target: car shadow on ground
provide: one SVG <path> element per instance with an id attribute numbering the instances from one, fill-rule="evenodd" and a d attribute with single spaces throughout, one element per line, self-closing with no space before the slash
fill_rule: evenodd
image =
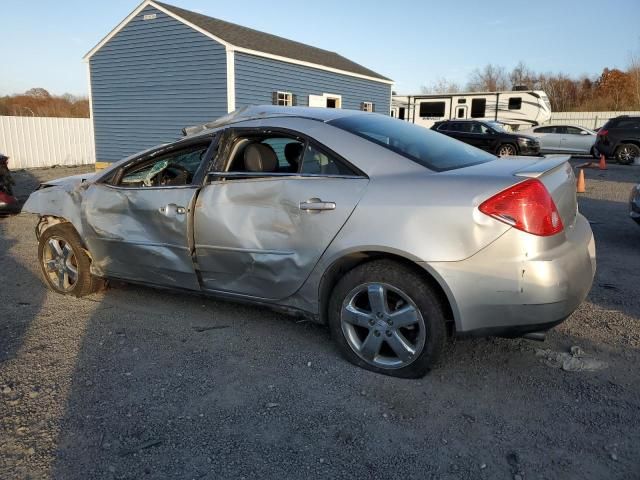
<path id="1" fill-rule="evenodd" d="M 339 357 L 326 328 L 257 308 L 133 286 L 117 287 L 91 299 L 99 305 L 87 323 L 76 361 L 56 449 L 52 478 L 299 478 L 301 472 L 309 478 L 383 477 L 424 478 L 474 478 L 483 462 L 492 466 L 491 478 L 511 478 L 518 469 L 534 471 L 548 478 L 570 478 L 576 472 L 608 472 L 608 448 L 626 460 L 612 467 L 622 473 L 633 471 L 640 431 L 618 436 L 636 419 L 633 405 L 606 409 L 622 392 L 636 389 L 633 372 L 618 372 L 626 360 L 607 345 L 592 341 L 579 324 L 589 308 L 550 335 L 548 343 L 492 338 L 453 342 L 439 366 L 422 380 L 402 380 L 374 374 L 350 365 Z M 568 372 L 548 365 L 536 353 L 536 348 L 564 351 L 575 345 L 611 365 L 599 372 Z M 637 348 L 631 348 L 634 361 L 640 359 Z M 575 447 L 583 453 L 576 458 Z"/>
<path id="2" fill-rule="evenodd" d="M 24 337 L 27 333 L 33 319 L 39 312 L 43 302 L 44 292 L 39 286 L 40 280 L 38 274 L 17 259 L 22 256 L 15 253 L 15 249 L 24 249 L 25 245 L 18 242 L 17 237 L 19 233 L 12 228 L 11 220 L 15 214 L 0 217 L 0 269 L 2 273 L 2 295 L 3 301 L 0 325 L 0 363 L 14 358 L 17 352 L 22 346 Z M 23 185 L 39 184 L 37 180 L 30 172 L 26 171 L 14 176 L 16 183 L 14 190 L 21 206 L 31 190 L 24 190 Z M 25 248 L 33 247 L 34 242 Z"/>

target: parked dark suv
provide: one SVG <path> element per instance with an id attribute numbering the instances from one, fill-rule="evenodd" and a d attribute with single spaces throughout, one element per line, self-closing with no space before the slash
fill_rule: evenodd
<path id="1" fill-rule="evenodd" d="M 594 147 L 598 156 L 603 153 L 606 157 L 615 157 L 618 163 L 627 165 L 633 163 L 634 159 L 640 156 L 640 117 L 621 116 L 608 120 L 604 126 L 599 129 Z"/>
<path id="2" fill-rule="evenodd" d="M 439 132 L 471 145 L 499 156 L 520 155 L 527 155 L 538 156 L 540 151 L 539 141 L 533 137 L 507 132 L 499 122 L 468 120 L 448 120 L 435 123 L 431 128 Z"/>

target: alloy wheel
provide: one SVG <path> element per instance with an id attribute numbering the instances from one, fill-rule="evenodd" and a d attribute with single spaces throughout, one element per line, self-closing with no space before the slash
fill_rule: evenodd
<path id="1" fill-rule="evenodd" d="M 637 148 L 630 146 L 624 146 L 619 150 L 618 155 L 618 161 L 621 163 L 628 164 L 632 163 L 638 154 Z"/>
<path id="2" fill-rule="evenodd" d="M 516 154 L 516 152 L 513 146 L 511 145 L 505 144 L 507 145 L 503 145 L 499 148 L 498 155 L 499 156 L 511 156 Z"/>
<path id="3" fill-rule="evenodd" d="M 51 237 L 47 242 L 43 251 L 41 260 L 46 274 L 52 285 L 58 290 L 62 292 L 68 292 L 73 289 L 78 279 L 78 266 L 76 257 L 71 245 L 62 238 L 58 237 Z"/>
<path id="4" fill-rule="evenodd" d="M 412 363 L 421 353 L 425 345 L 426 329 L 423 317 L 415 303 L 402 291 L 390 285 L 379 283 L 369 283 L 358 286 L 347 295 L 342 306 L 340 317 L 342 331 L 350 347 L 362 360 L 376 367 L 388 369 L 402 368 Z"/>

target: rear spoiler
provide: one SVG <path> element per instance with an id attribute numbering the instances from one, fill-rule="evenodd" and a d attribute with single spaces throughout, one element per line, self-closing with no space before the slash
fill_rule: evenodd
<path id="1" fill-rule="evenodd" d="M 538 161 L 515 172 L 514 175 L 519 177 L 536 178 L 569 162 L 570 156 L 568 155 L 557 155 L 555 156 L 551 156 L 543 157 Z"/>

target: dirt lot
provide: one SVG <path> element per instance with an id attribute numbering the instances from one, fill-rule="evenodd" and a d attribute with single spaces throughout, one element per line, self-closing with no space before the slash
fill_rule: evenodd
<path id="1" fill-rule="evenodd" d="M 458 340 L 450 346 L 439 367 L 422 380 L 399 380 L 366 372 L 343 361 L 332 344 L 326 328 L 261 309 L 123 284 L 83 300 L 48 293 L 39 279 L 33 217 L 26 214 L 0 220 L 2 284 L 0 291 L 0 478 L 112 479 L 207 478 L 280 478 L 623 479 L 640 478 L 640 227 L 627 218 L 627 200 L 632 184 L 640 181 L 640 168 L 611 165 L 608 171 L 587 170 L 587 193 L 580 196 L 580 208 L 592 222 L 598 249 L 598 273 L 590 297 L 569 320 L 552 331 L 545 343 L 502 339 Z M 564 371 L 536 354 L 536 348 L 567 353 L 573 345 L 608 367 L 597 371 Z M 40 180 L 80 173 L 82 169 L 59 168 L 16 173 L 19 194 L 25 198 Z"/>

